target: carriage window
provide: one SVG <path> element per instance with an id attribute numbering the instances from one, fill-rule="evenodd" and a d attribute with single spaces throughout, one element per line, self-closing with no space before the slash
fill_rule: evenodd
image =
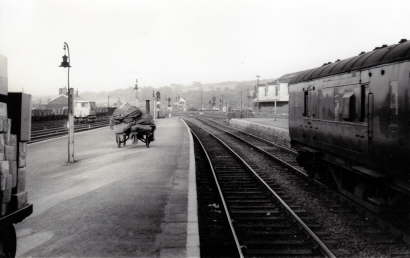
<path id="1" fill-rule="evenodd" d="M 365 122 L 366 120 L 366 109 L 367 105 L 366 104 L 368 89 L 367 85 L 361 85 L 360 88 L 360 122 Z"/>
<path id="2" fill-rule="evenodd" d="M 343 120 L 348 121 L 354 121 L 355 119 L 356 111 L 355 104 L 355 96 L 353 91 L 347 91 L 349 92 L 345 92 L 342 98 L 342 102 L 343 108 L 342 110 Z"/>
<path id="3" fill-rule="evenodd" d="M 391 82 L 390 83 L 390 109 L 391 109 L 393 114 L 397 116 L 398 114 L 398 83 L 397 81 L 393 81 Z"/>
<path id="4" fill-rule="evenodd" d="M 328 120 L 333 120 L 335 119 L 334 108 L 334 88 L 323 88 L 318 91 L 318 117 L 319 119 Z"/>
<path id="5" fill-rule="evenodd" d="M 305 90 L 304 93 L 304 111 L 303 116 L 308 116 L 308 106 L 309 102 L 308 104 L 309 94 L 308 96 L 309 91 L 307 90 Z"/>

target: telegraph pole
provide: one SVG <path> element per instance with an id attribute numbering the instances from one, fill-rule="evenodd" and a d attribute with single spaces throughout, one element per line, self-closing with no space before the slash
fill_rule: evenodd
<path id="1" fill-rule="evenodd" d="M 153 102 L 153 119 L 156 120 L 156 99 L 155 92 L 154 89 L 152 94 Z"/>
<path id="2" fill-rule="evenodd" d="M 201 84 L 201 113 L 203 110 L 203 89 Z"/>
<path id="3" fill-rule="evenodd" d="M 242 85 L 240 85 L 241 89 L 240 88 L 241 92 L 240 90 L 241 94 L 240 105 L 240 118 L 244 117 L 243 116 L 243 105 L 242 101 L 243 103 L 242 97 L 243 99 L 243 89 Z"/>
<path id="4" fill-rule="evenodd" d="M 136 107 L 139 107 L 140 104 L 138 90 L 138 79 L 136 79 L 134 87 L 135 93 L 136 103 Z"/>

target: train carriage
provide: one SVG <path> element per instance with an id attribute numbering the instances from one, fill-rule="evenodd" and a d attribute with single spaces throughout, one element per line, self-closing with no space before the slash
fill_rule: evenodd
<path id="1" fill-rule="evenodd" d="M 74 116 L 77 121 L 84 122 L 91 122 L 96 120 L 96 114 L 97 109 L 96 107 L 96 103 L 93 101 L 76 100 L 75 103 L 74 112 Z"/>
<path id="2" fill-rule="evenodd" d="M 320 67 L 302 72 L 290 81 L 289 88 L 290 99 L 289 106 L 289 129 L 292 145 L 300 150 L 298 159 L 301 164 L 314 174 L 319 174 L 335 183 L 340 190 L 356 199 L 366 203 L 381 205 L 390 205 L 397 197 L 397 192 L 410 194 L 410 174 L 408 170 L 410 166 L 410 41 L 403 40 L 398 44 L 379 47 L 369 52 L 343 60 L 325 64 Z"/>

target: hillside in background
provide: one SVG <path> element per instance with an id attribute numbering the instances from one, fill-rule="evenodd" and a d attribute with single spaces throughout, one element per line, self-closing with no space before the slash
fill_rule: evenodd
<path id="1" fill-rule="evenodd" d="M 200 109 L 201 103 L 205 109 L 213 105 L 213 101 L 217 107 L 222 103 L 227 104 L 233 108 L 239 108 L 242 100 L 242 106 L 247 107 L 257 81 L 230 81 L 214 83 L 209 83 L 203 84 L 199 82 L 194 82 L 190 85 L 173 84 L 157 88 L 144 86 L 139 89 L 139 98 L 142 104 L 147 99 L 152 99 L 153 90 L 161 92 L 161 102 L 163 106 L 167 104 L 167 98 L 171 97 L 171 103 L 175 102 L 179 96 L 187 100 L 188 108 L 193 108 Z M 125 103 L 126 102 L 133 104 L 135 103 L 135 90 L 131 87 L 109 91 L 93 92 L 79 92 L 79 96 L 85 100 L 91 100 L 96 102 L 98 106 L 107 106 L 108 102 L 112 105 L 117 102 Z M 51 96 L 33 96 L 33 104 L 46 103 L 57 95 Z M 275 79 L 260 80 L 261 84 Z"/>

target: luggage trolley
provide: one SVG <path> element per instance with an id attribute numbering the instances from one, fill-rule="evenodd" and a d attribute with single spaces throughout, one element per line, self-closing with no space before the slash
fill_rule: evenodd
<path id="1" fill-rule="evenodd" d="M 115 138 L 117 145 L 118 149 L 119 147 L 120 149 L 121 145 L 125 146 L 128 139 L 132 139 L 132 143 L 135 144 L 140 140 L 141 142 L 145 143 L 146 147 L 149 148 L 150 143 L 153 139 L 153 128 L 149 125 L 134 125 L 127 129 L 123 132 L 116 132 L 115 134 Z"/>

